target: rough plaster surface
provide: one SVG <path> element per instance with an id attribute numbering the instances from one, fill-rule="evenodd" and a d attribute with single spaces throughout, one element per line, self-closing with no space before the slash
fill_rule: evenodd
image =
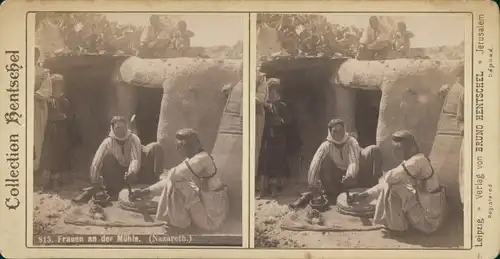
<path id="1" fill-rule="evenodd" d="M 390 149 L 392 132 L 402 129 L 407 129 L 414 133 L 420 144 L 423 152 L 428 155 L 432 147 L 444 98 L 439 92 L 442 85 L 451 84 L 456 80 L 455 73 L 456 69 L 464 63 L 453 60 L 449 61 L 395 59 L 383 61 L 366 61 L 348 60 L 341 65 L 338 72 L 338 78 L 333 80 L 338 102 L 345 102 L 348 96 L 338 94 L 338 87 L 379 88 L 382 92 L 379 119 L 377 130 L 377 143 L 382 149 L 385 170 L 392 168 L 397 164 Z M 343 117 L 354 116 L 354 108 L 345 107 L 337 111 L 337 115 Z M 347 127 L 355 127 L 353 124 Z"/>
<path id="2" fill-rule="evenodd" d="M 175 132 L 181 128 L 187 127 L 195 129 L 198 132 L 206 150 L 210 152 L 212 150 L 221 120 L 223 109 L 226 103 L 227 95 L 222 92 L 222 88 L 228 84 L 234 85 L 239 81 L 241 76 L 239 68 L 241 61 L 224 61 L 208 60 L 202 61 L 184 58 L 180 58 L 175 72 L 167 70 L 163 84 L 163 97 L 161 105 L 160 116 L 157 134 L 157 138 L 165 150 L 167 166 L 172 166 L 179 162 L 180 158 L 175 150 L 174 139 Z M 166 63 L 166 67 L 176 67 L 173 59 Z"/>
<path id="3" fill-rule="evenodd" d="M 445 187 L 450 202 L 456 207 L 460 207 L 461 203 L 459 188 L 459 169 L 460 151 L 463 138 L 456 119 L 459 102 L 459 97 L 463 90 L 463 86 L 459 85 L 455 85 L 450 88 L 445 101 L 437 128 L 437 133 L 429 157 L 436 172 L 439 177 L 441 185 Z M 464 169 L 468 172 L 467 168 Z"/>
<path id="4" fill-rule="evenodd" d="M 127 116 L 131 114 L 130 110 L 134 103 L 133 98 L 129 98 L 133 94 L 133 87 L 146 87 L 163 89 L 163 94 L 157 133 L 157 139 L 162 145 L 165 150 L 165 160 L 167 168 L 176 165 L 181 159 L 176 152 L 174 142 L 175 132 L 181 128 L 189 127 L 197 130 L 206 150 L 210 152 L 214 145 L 222 115 L 223 109 L 227 100 L 227 94 L 221 92 L 223 88 L 227 84 L 234 85 L 242 78 L 242 60 L 219 59 L 181 58 L 157 59 L 143 59 L 136 57 L 129 57 L 117 69 L 112 78 L 115 84 L 125 86 L 116 93 L 125 99 L 114 109 Z"/>
<path id="5" fill-rule="evenodd" d="M 212 152 L 212 155 L 218 168 L 218 173 L 227 186 L 230 200 L 230 215 L 234 217 L 241 217 L 242 181 L 243 157 L 243 86 L 243 82 L 239 82 L 232 90 L 229 97 L 223 112 L 219 129 Z"/>

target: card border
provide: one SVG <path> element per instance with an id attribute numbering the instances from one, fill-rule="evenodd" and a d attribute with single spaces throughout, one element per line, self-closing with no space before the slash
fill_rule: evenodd
<path id="1" fill-rule="evenodd" d="M 245 247 L 243 240 L 243 215 L 242 218 L 242 246 L 218 246 L 206 247 L 184 246 L 153 246 L 129 245 L 121 246 L 113 245 L 109 246 L 99 245 L 33 246 L 28 246 L 28 203 L 25 203 L 25 247 L 28 249 L 89 249 L 93 248 L 118 249 L 176 249 L 183 248 L 197 250 L 229 249 L 248 250 L 284 250 L 288 251 L 335 250 L 354 250 L 358 251 L 369 250 L 394 251 L 400 250 L 411 251 L 472 251 L 474 238 L 473 231 L 474 222 L 473 217 L 473 182 L 471 179 L 470 206 L 470 219 L 471 221 L 470 230 L 471 247 L 467 248 L 434 248 L 430 247 L 420 248 L 351 248 L 347 247 L 327 248 L 285 248 Z M 201 13 L 234 13 L 247 14 L 249 22 L 248 25 L 248 45 L 249 57 L 247 66 L 250 78 L 252 68 L 250 62 L 252 58 L 251 47 L 251 41 L 252 37 L 251 28 L 251 14 L 272 13 L 303 14 L 343 14 L 354 13 L 385 14 L 389 13 L 398 14 L 413 14 L 417 13 L 428 14 L 470 14 L 472 27 L 471 34 L 471 55 L 470 59 L 471 67 L 471 71 L 474 71 L 474 45 L 475 41 L 474 34 L 474 12 L 458 11 L 451 11 L 447 12 L 441 11 L 326 11 L 322 12 L 318 11 L 311 12 L 291 11 L 269 11 L 265 10 L 259 11 L 255 10 L 249 11 L 227 11 L 223 10 L 219 11 L 171 11 L 165 12 L 143 11 L 98 11 L 92 10 L 84 11 L 69 10 L 65 11 L 57 10 L 52 11 L 45 10 L 41 11 L 27 11 L 25 15 L 25 50 L 28 54 L 28 14 L 33 13 L 45 13 L 49 12 L 56 13 L 153 13 L 158 14 Z M 25 110 L 26 114 L 25 119 L 25 133 L 28 137 L 28 95 L 26 91 L 25 100 Z M 255 197 L 251 197 L 253 192 L 250 187 L 248 190 L 248 208 L 249 217 L 254 216 L 254 212 L 249 210 L 251 209 L 250 202 L 255 202 Z M 248 120 L 248 145 L 249 149 L 255 136 L 251 135 L 252 122 Z M 255 163 L 255 161 L 249 161 L 248 167 L 248 180 L 247 184 L 250 183 L 255 172 L 251 172 L 251 163 Z M 250 217 L 248 223 L 248 242 L 254 237 Z M 474 131 L 474 113 L 472 110 L 470 114 L 471 122 L 471 135 Z M 474 77 L 471 76 L 471 96 L 474 96 L 475 85 L 474 84 Z M 248 77 L 250 91 L 255 90 L 255 83 Z M 31 65 L 28 61 L 28 55 L 25 55 L 25 64 L 26 70 Z M 245 115 L 249 119 L 254 115 L 249 108 Z M 25 185 L 25 194 L 28 198 L 28 182 L 26 178 Z M 28 73 L 25 73 L 25 86 L 28 90 Z M 25 156 L 28 157 L 28 143 L 26 140 L 25 145 Z M 473 161 L 475 150 L 470 153 L 470 161 Z M 251 105 L 251 94 L 248 94 L 248 105 Z M 26 159 L 26 175 L 28 175 L 28 159 Z M 470 166 L 471 173 L 474 172 L 474 167 L 472 162 Z M 471 138 L 471 147 L 474 146 L 474 138 Z M 242 187 L 245 184 L 242 171 Z M 465 210 L 463 217 L 465 222 Z M 249 152 L 254 152 L 254 150 L 249 150 Z M 242 195 L 242 205 L 244 204 Z M 245 66 L 244 60 L 242 65 Z M 244 130 L 241 134 L 245 134 Z"/>

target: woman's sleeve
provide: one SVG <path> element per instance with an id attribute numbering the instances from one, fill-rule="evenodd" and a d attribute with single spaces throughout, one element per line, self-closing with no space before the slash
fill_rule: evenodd
<path id="1" fill-rule="evenodd" d="M 271 126 L 279 126 L 289 124 L 291 121 L 291 116 L 285 104 L 280 102 L 275 102 L 277 103 L 272 103 L 267 111 L 269 113 L 272 115 Z"/>
<path id="2" fill-rule="evenodd" d="M 291 123 L 292 119 L 292 117 L 290 111 L 288 107 L 285 103 L 281 103 L 281 102 L 276 105 L 276 114 L 281 120 L 282 125 L 286 125 Z"/>
<path id="3" fill-rule="evenodd" d="M 111 140 L 107 137 L 101 144 L 97 150 L 94 156 L 91 166 L 90 174 L 91 182 L 94 183 L 98 183 L 99 181 L 100 171 L 104 157 L 107 153 L 111 144 Z"/>
<path id="4" fill-rule="evenodd" d="M 131 157 L 131 161 L 129 167 L 129 173 L 136 174 L 138 173 L 141 166 L 142 146 L 140 140 L 136 135 L 132 135 L 133 140 L 132 138 Z"/>
<path id="5" fill-rule="evenodd" d="M 66 98 L 62 98 L 61 101 L 60 106 L 61 104 L 61 110 L 62 110 L 65 115 L 66 113 L 67 118 L 70 119 L 71 119 L 72 116 L 70 112 L 70 104 L 68 99 Z"/>
<path id="6" fill-rule="evenodd" d="M 403 163 L 397 167 L 391 170 L 386 174 L 385 179 L 387 183 L 394 184 L 404 181 L 406 181 L 416 178 L 420 178 L 423 176 L 420 176 L 422 161 L 426 157 L 420 156 L 416 156 L 418 157 L 413 157 Z"/>
<path id="7" fill-rule="evenodd" d="M 320 179 L 319 172 L 321 168 L 321 166 L 324 160 L 327 156 L 329 151 L 329 146 L 328 142 L 324 141 L 317 150 L 313 157 L 312 161 L 311 161 L 308 173 L 308 183 L 310 187 L 316 187 L 318 184 Z"/>
<path id="8" fill-rule="evenodd" d="M 157 196 L 161 195 L 162 191 L 166 188 L 167 184 L 170 179 L 170 177 L 166 177 L 164 178 L 152 185 L 148 187 L 149 191 L 155 196 Z"/>
<path id="9" fill-rule="evenodd" d="M 358 175 L 359 171 L 360 152 L 360 148 L 359 144 L 356 139 L 351 138 L 351 139 L 347 144 L 346 142 L 346 147 L 348 150 L 348 159 L 349 163 L 346 171 L 346 175 L 352 176 L 354 178 Z"/>
<path id="10" fill-rule="evenodd" d="M 386 173 L 384 177 L 385 181 L 386 182 L 390 184 L 396 184 L 402 182 L 405 177 L 405 173 L 401 165 L 398 166 L 390 170 Z"/>

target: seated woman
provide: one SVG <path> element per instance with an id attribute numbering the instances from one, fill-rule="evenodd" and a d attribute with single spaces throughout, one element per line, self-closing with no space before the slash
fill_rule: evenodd
<path id="1" fill-rule="evenodd" d="M 134 193 L 134 197 L 144 197 L 149 195 L 160 196 L 160 199 L 156 215 L 156 219 L 160 221 L 165 221 L 168 227 L 173 228 L 184 229 L 190 227 L 192 222 L 200 228 L 211 231 L 217 229 L 225 222 L 229 209 L 229 204 L 226 187 L 222 182 L 217 172 L 217 169 L 212 157 L 206 152 L 203 149 L 197 133 L 191 129 L 182 129 L 176 134 L 177 142 L 177 149 L 186 159 L 178 165 L 162 175 L 160 181 L 146 188 Z"/>
<path id="2" fill-rule="evenodd" d="M 328 124 L 328 131 L 326 139 L 318 148 L 311 161 L 308 173 L 308 185 L 309 191 L 304 193 L 298 200 L 289 205 L 292 208 L 298 208 L 306 206 L 311 200 L 320 197 L 322 193 L 333 200 L 342 192 L 355 186 L 358 187 L 369 188 L 377 184 L 382 174 L 382 155 L 378 146 L 372 145 L 362 149 L 359 145 L 355 137 L 346 132 L 344 120 L 338 119 L 333 119 Z"/>
<path id="3" fill-rule="evenodd" d="M 92 185 L 79 195 L 72 200 L 76 203 L 83 203 L 87 202 L 104 187 L 111 200 L 117 200 L 119 193 L 127 183 L 133 182 L 135 183 L 150 184 L 158 181 L 160 175 L 163 171 L 163 160 L 164 154 L 161 144 L 157 142 L 153 142 L 143 146 L 139 137 L 130 130 L 128 121 L 123 116 L 115 116 L 111 119 L 109 135 L 101 143 L 94 156 L 90 169 L 90 178 Z"/>
<path id="4" fill-rule="evenodd" d="M 400 165 L 386 173 L 382 178 L 379 184 L 359 194 L 352 197 L 353 201 L 359 201 L 363 199 L 378 197 L 373 223 L 383 225 L 388 230 L 396 233 L 407 230 L 410 226 L 424 233 L 431 233 L 437 230 L 441 225 L 446 215 L 447 207 L 444 188 L 439 185 L 438 178 L 428 158 L 420 152 L 419 147 L 414 137 L 410 132 L 404 130 L 393 133 L 394 156 L 402 161 Z"/>

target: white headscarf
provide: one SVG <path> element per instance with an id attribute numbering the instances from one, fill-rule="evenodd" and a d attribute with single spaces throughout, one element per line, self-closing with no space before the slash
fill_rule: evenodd
<path id="1" fill-rule="evenodd" d="M 329 129 L 328 128 L 327 140 L 331 142 L 332 142 L 337 145 L 341 145 L 345 143 L 348 139 L 349 135 L 346 131 L 345 134 L 342 140 L 338 141 L 334 140 L 331 134 L 331 130 Z"/>

